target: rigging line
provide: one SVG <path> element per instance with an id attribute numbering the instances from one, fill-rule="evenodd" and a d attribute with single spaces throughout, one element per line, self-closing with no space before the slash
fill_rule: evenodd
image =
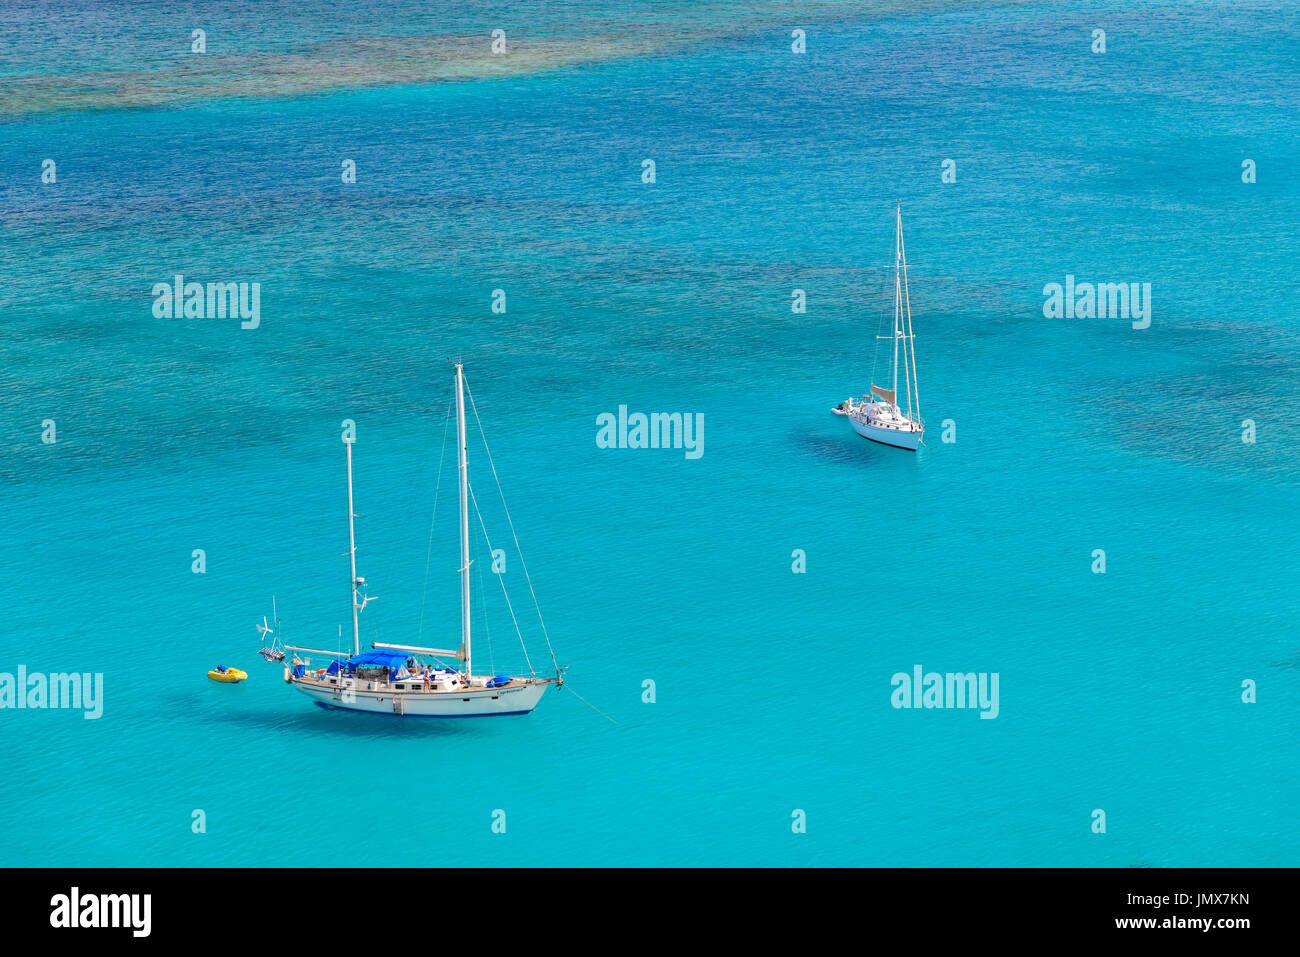
<path id="1" fill-rule="evenodd" d="M 504 576 L 498 576 L 510 615 L 520 641 L 527 666 L 531 676 L 535 674 L 526 646 L 504 583 Z M 474 504 L 475 512 L 480 522 L 480 526 L 488 546 L 489 552 L 493 549 L 484 523 L 471 486 L 467 486 L 471 500 Z"/>
<path id="2" fill-rule="evenodd" d="M 486 610 L 486 602 L 482 568 L 483 562 L 478 561 L 478 583 L 480 614 L 480 619 L 483 623 L 485 638 L 488 647 L 490 668 L 493 675 L 497 674 L 494 662 L 494 654 L 490 636 L 490 625 Z"/>
<path id="3" fill-rule="evenodd" d="M 551 658 L 557 674 L 560 670 L 553 649 L 526 565 L 513 524 L 490 452 L 486 438 L 467 380 L 464 387 L 470 398 L 471 405 L 489 463 L 508 522 L 524 574 L 547 646 Z"/>
<path id="4" fill-rule="evenodd" d="M 426 555 L 426 566 L 422 591 L 422 599 L 418 631 L 418 640 L 422 640 L 423 621 L 427 599 L 427 591 L 433 536 L 437 513 L 436 509 L 440 488 L 441 475 L 445 458 L 446 439 L 450 418 L 451 407 L 453 402 L 449 400 L 444 422 L 444 432 L 438 470 L 428 543 Z"/>
<path id="5" fill-rule="evenodd" d="M 873 355 L 873 364 L 871 382 L 874 386 L 875 373 L 878 366 L 880 339 L 885 338 L 891 338 L 894 332 L 893 323 L 894 319 L 890 312 L 890 308 L 883 306 L 883 303 L 877 303 L 878 323 L 876 339 Z M 891 318 L 891 337 L 883 337 L 879 334 L 882 328 L 886 317 Z M 890 264 L 868 268 L 890 269 L 895 270 L 897 262 Z"/>
<path id="6" fill-rule="evenodd" d="M 907 317 L 908 344 L 912 363 L 912 385 L 915 390 L 916 398 L 916 418 L 918 425 L 921 420 L 919 408 L 919 385 L 916 380 L 915 355 L 910 310 L 910 295 L 908 291 L 907 274 L 908 268 L 905 255 L 905 246 L 901 231 L 901 211 L 900 213 L 899 241 L 903 267 L 903 291 Z"/>
<path id="7" fill-rule="evenodd" d="M 870 383 L 874 385 L 875 373 L 878 364 L 879 352 L 879 340 L 886 337 L 879 336 L 887 310 L 880 310 L 878 317 L 878 325 L 875 346 L 873 352 L 873 364 Z"/>
<path id="8" fill-rule="evenodd" d="M 903 339 L 903 361 L 905 385 L 907 391 L 908 417 L 910 421 L 912 414 L 912 390 L 913 384 L 907 359 L 908 349 L 908 343 L 905 337 L 899 337 Z M 901 207 L 900 209 L 899 230 L 898 237 L 900 258 L 905 257 L 901 229 Z M 897 322 L 896 336 L 902 330 L 903 318 L 901 307 Z M 900 288 L 899 304 L 902 308 L 905 292 Z M 895 397 L 895 405 L 898 406 L 897 397 Z M 906 269 L 904 264 L 904 277 Z M 904 278 L 903 285 L 907 283 Z"/>
<path id="9" fill-rule="evenodd" d="M 599 709 L 592 705 L 579 695 L 572 689 L 571 685 L 566 682 L 563 686 L 571 692 L 590 708 L 616 725 L 620 723 Z"/>

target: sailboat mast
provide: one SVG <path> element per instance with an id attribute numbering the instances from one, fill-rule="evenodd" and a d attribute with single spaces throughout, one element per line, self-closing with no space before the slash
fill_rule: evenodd
<path id="1" fill-rule="evenodd" d="M 916 421 L 920 421 L 919 402 L 919 384 L 916 377 L 915 356 L 915 344 L 910 315 L 910 295 L 908 289 L 905 253 L 905 248 L 901 235 L 901 207 L 899 217 L 899 238 L 900 254 L 902 258 L 903 278 L 903 292 L 907 323 L 906 328 L 907 342 L 909 348 L 905 350 L 905 362 L 910 351 L 911 358 L 911 382 L 912 388 L 915 393 L 915 409 Z M 909 392 L 909 414 L 911 410 L 911 396 Z"/>
<path id="2" fill-rule="evenodd" d="M 469 570 L 468 477 L 467 451 L 462 364 L 458 362 L 455 366 L 456 372 L 456 399 L 458 434 L 459 497 L 460 505 L 461 575 L 461 650 L 464 657 L 466 675 L 472 675 L 471 650 L 470 611 L 471 607 Z"/>
<path id="3" fill-rule="evenodd" d="M 355 544 L 352 469 L 352 441 L 345 442 L 347 450 L 349 532 L 350 548 L 351 578 L 352 612 L 354 631 L 354 655 L 360 655 L 359 628 L 357 594 L 356 550 Z"/>
<path id="4" fill-rule="evenodd" d="M 901 204 L 896 235 L 896 283 L 894 309 L 894 327 L 893 331 L 894 345 L 892 368 L 892 385 L 895 407 L 897 405 L 898 352 L 899 340 L 899 318 L 901 301 L 900 274 L 899 267 L 901 255 Z"/>

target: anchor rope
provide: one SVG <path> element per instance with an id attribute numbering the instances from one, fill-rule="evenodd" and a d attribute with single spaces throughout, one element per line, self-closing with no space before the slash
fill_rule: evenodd
<path id="1" fill-rule="evenodd" d="M 563 686 L 571 692 L 590 708 L 616 725 L 620 723 L 588 702 L 574 691 L 567 682 Z"/>

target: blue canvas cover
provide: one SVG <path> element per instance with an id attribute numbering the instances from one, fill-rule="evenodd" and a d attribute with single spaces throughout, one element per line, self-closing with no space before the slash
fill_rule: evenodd
<path id="1" fill-rule="evenodd" d="M 352 670 L 361 667 L 385 667 L 389 669 L 391 679 L 396 679 L 398 670 L 404 667 L 406 663 L 411 657 L 410 653 L 385 649 L 374 649 L 360 654 L 348 659 L 347 664 Z"/>

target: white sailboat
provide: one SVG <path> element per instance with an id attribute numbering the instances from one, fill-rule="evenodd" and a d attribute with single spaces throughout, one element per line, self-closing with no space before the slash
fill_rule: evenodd
<path id="1" fill-rule="evenodd" d="M 892 339 L 893 349 L 890 369 L 891 387 L 887 389 L 871 383 L 870 396 L 864 395 L 859 401 L 847 400 L 831 411 L 848 419 L 856 433 L 878 443 L 915 451 L 924 435 L 924 424 L 920 417 L 914 346 L 907 281 L 905 252 L 902 235 L 900 202 L 896 210 L 896 251 L 894 308 L 892 334 L 877 339 Z M 898 401 L 899 371 L 902 367 L 906 407 L 905 411 Z"/>
<path id="2" fill-rule="evenodd" d="M 551 684 L 563 685 L 562 670 L 556 665 L 554 677 L 474 674 L 471 652 L 471 611 L 469 517 L 470 490 L 468 471 L 463 366 L 455 363 L 455 399 L 458 455 L 461 604 L 459 647 L 454 650 L 376 642 L 364 652 L 360 644 L 359 616 L 371 598 L 364 593 L 365 579 L 357 576 L 352 489 L 352 444 L 347 442 L 349 524 L 353 631 L 353 654 L 346 658 L 337 651 L 286 646 L 290 651 L 324 655 L 332 661 L 329 667 L 313 671 L 295 654 L 292 666 L 285 666 L 284 680 L 322 707 L 407 716 L 474 717 L 530 713 Z"/>

